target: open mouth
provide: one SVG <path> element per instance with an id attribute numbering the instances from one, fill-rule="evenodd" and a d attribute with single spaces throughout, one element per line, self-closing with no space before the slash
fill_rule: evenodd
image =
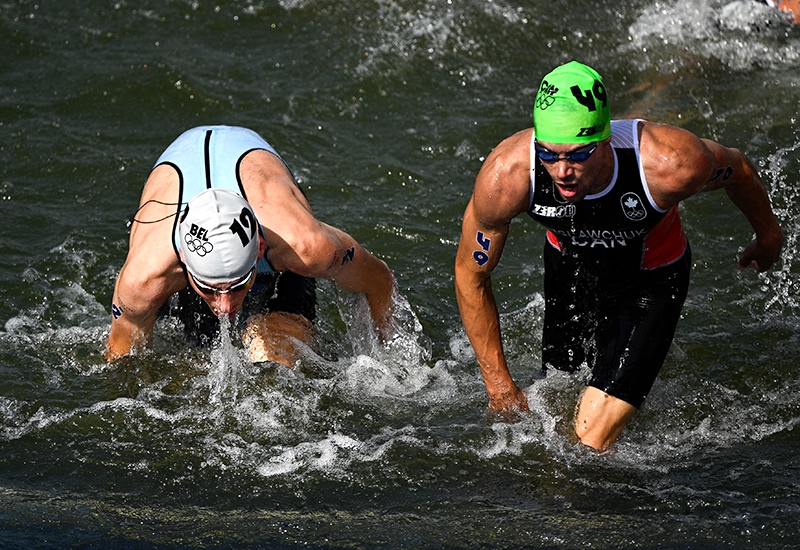
<path id="1" fill-rule="evenodd" d="M 576 196 L 578 189 L 578 185 L 574 184 L 556 183 L 556 187 L 563 198 L 567 199 Z"/>

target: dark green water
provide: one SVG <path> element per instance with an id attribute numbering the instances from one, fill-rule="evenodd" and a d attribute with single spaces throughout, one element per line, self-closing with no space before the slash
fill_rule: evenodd
<path id="1" fill-rule="evenodd" d="M 674 2 L 423 0 L 320 0 L 195 2 L 179 0 L 0 1 L 0 548 L 791 548 L 800 536 L 800 321 L 798 239 L 800 31 L 761 5 L 700 0 Z M 736 258 L 752 231 L 723 193 L 693 197 L 681 210 L 694 250 L 693 282 L 673 349 L 649 398 L 610 455 L 597 456 L 575 447 L 570 437 L 572 408 L 584 379 L 539 374 L 542 230 L 529 220 L 517 220 L 495 279 L 514 376 L 527 390 L 534 411 L 512 425 L 487 413 L 484 387 L 460 325 L 452 289 L 452 269 L 460 219 L 482 159 L 505 136 L 528 125 L 534 91 L 543 73 L 576 56 L 604 74 L 616 118 L 632 113 L 681 126 L 745 151 L 760 168 L 787 236 L 784 260 L 770 273 L 737 272 Z M 169 142 L 190 126 L 219 123 L 245 125 L 264 135 L 293 167 L 318 217 L 351 233 L 392 267 L 410 308 L 405 313 L 406 336 L 391 350 L 377 349 L 365 340 L 360 303 L 321 284 L 320 354 L 309 352 L 298 370 L 251 366 L 228 340 L 206 353 L 184 346 L 174 326 L 161 325 L 153 351 L 109 367 L 100 357 L 109 325 L 111 288 L 127 251 L 126 219 L 132 215 L 149 168 Z"/>

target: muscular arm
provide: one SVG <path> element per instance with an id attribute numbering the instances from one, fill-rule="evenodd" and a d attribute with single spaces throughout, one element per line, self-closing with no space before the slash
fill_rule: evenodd
<path id="1" fill-rule="evenodd" d="M 689 132 L 675 127 L 646 123 L 642 131 L 642 157 L 646 176 L 654 198 L 660 207 L 667 208 L 696 193 L 724 189 L 732 201 L 745 216 L 755 232 L 755 239 L 748 245 L 739 261 L 739 268 L 743 269 L 751 265 L 758 271 L 766 271 L 779 259 L 783 240 L 782 230 L 772 210 L 768 193 L 751 161 L 738 149 L 725 147 L 711 140 L 701 139 Z"/>
<path id="2" fill-rule="evenodd" d="M 112 322 L 105 352 L 106 359 L 110 361 L 129 354 L 134 347 L 146 346 L 150 340 L 158 306 L 153 307 L 132 281 L 124 265 L 116 281 L 112 304 Z"/>
<path id="3" fill-rule="evenodd" d="M 768 193 L 751 161 L 737 149 L 727 148 L 708 140 L 703 140 L 716 159 L 726 161 L 733 169 L 729 178 L 714 186 L 716 181 L 723 180 L 728 172 L 726 167 L 722 175 L 718 177 L 720 167 L 715 174 L 715 180 L 711 182 L 713 188 L 723 187 L 731 200 L 745 216 L 755 232 L 755 239 L 748 244 L 739 261 L 739 268 L 744 269 L 751 266 L 760 272 L 766 271 L 779 259 L 783 241 L 783 233 L 772 209 Z"/>
<path id="4" fill-rule="evenodd" d="M 322 270 L 322 263 L 317 266 L 317 276 L 330 278 L 346 291 L 364 294 L 370 307 L 371 315 L 383 340 L 389 340 L 393 334 L 392 324 L 393 304 L 393 296 L 396 289 L 394 277 L 388 266 L 365 249 L 348 234 L 336 228 L 322 224 L 331 233 L 328 244 L 329 250 L 325 256 L 332 260 Z"/>
<path id="5" fill-rule="evenodd" d="M 110 361 L 130 353 L 133 348 L 148 345 L 158 309 L 170 295 L 184 288 L 187 282 L 172 246 L 172 224 L 178 183 L 177 176 L 171 167 L 162 166 L 153 171 L 144 188 L 136 221 L 131 227 L 128 255 L 116 281 L 112 302 L 112 322 L 104 356 Z"/>
<path id="6" fill-rule="evenodd" d="M 249 201 L 255 210 L 265 230 L 270 262 L 278 271 L 290 271 L 307 277 L 331 279 L 345 290 L 365 295 L 373 318 L 382 338 L 387 339 L 393 334 L 391 324 L 395 286 L 393 275 L 386 265 L 361 246 L 347 233 L 316 220 L 310 206 L 282 161 L 266 151 L 255 151 L 247 155 L 242 164 L 243 183 Z"/>
<path id="7" fill-rule="evenodd" d="M 527 129 L 501 143 L 487 159 L 478 175 L 472 197 L 465 211 L 455 265 L 455 290 L 462 321 L 467 335 L 473 347 L 487 390 L 490 408 L 500 411 L 527 410 L 527 400 L 511 378 L 503 350 L 498 309 L 492 290 L 491 274 L 501 257 L 512 219 L 527 209 L 529 184 L 529 148 L 531 133 Z"/>
<path id="8" fill-rule="evenodd" d="M 106 360 L 113 360 L 130 353 L 133 348 L 145 346 L 149 344 L 158 309 L 170 295 L 186 286 L 186 280 L 176 261 L 170 263 L 169 270 L 158 273 L 148 270 L 141 260 L 141 256 L 131 251 L 116 281 L 112 304 L 112 322 L 105 352 Z M 174 252 L 168 249 L 167 253 L 174 257 Z"/>
<path id="9" fill-rule="evenodd" d="M 360 245 L 352 236 L 341 230 L 318 221 L 308 214 L 304 220 L 294 219 L 295 225 L 291 235 L 284 234 L 280 245 L 270 249 L 270 259 L 276 269 L 290 271 L 307 277 L 332 279 L 339 287 L 351 292 L 364 294 L 381 337 L 386 340 L 392 337 L 393 295 L 396 289 L 393 275 L 388 266 Z"/>

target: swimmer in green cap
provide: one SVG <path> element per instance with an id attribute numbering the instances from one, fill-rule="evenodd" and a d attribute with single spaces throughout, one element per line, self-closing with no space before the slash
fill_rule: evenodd
<path id="1" fill-rule="evenodd" d="M 553 70 L 541 80 L 533 109 L 534 128 L 523 129 L 500 143 L 488 156 L 477 177 L 473 194 L 464 214 L 455 267 L 456 294 L 463 324 L 485 381 L 491 410 L 514 412 L 528 411 L 528 395 L 513 382 L 503 350 L 498 309 L 491 286 L 491 275 L 500 260 L 513 218 L 525 212 L 547 228 L 543 255 L 545 307 L 541 357 L 543 369 L 553 368 L 573 372 L 587 368 L 592 372 L 588 384 L 580 398 L 573 423 L 580 442 L 597 450 L 610 447 L 648 394 L 668 353 L 688 289 L 691 251 L 678 214 L 678 203 L 699 192 L 724 189 L 755 230 L 755 239 L 745 247 L 738 267 L 765 271 L 778 261 L 784 237 L 753 163 L 737 149 L 727 147 L 673 126 L 656 124 L 637 119 L 610 120 L 609 94 L 598 72 L 574 60 Z"/>
<path id="2" fill-rule="evenodd" d="M 533 111 L 533 118 L 537 133 L 537 137 L 540 141 L 560 144 L 589 143 L 605 140 L 611 136 L 611 122 L 609 104 L 605 87 L 599 74 L 593 69 L 576 61 L 572 61 L 555 69 L 543 78 L 537 93 Z"/>

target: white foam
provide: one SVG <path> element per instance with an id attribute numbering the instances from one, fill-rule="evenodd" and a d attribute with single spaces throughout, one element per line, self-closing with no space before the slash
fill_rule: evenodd
<path id="1" fill-rule="evenodd" d="M 792 25 L 782 12 L 756 2 L 740 0 L 723 4 L 713 0 L 678 0 L 674 2 L 657 1 L 649 5 L 629 28 L 629 44 L 622 47 L 622 52 L 642 70 L 656 66 L 664 74 L 674 73 L 685 67 L 691 67 L 703 59 L 719 59 L 733 70 L 742 70 L 756 66 L 776 68 L 794 66 L 800 57 L 800 43 L 796 38 L 779 44 L 775 40 L 785 38 Z"/>
<path id="2" fill-rule="evenodd" d="M 381 433 L 362 441 L 351 435 L 332 433 L 316 441 L 306 441 L 290 447 L 284 446 L 274 447 L 268 451 L 273 455 L 258 464 L 256 468 L 259 474 L 268 477 L 290 473 L 314 471 L 323 472 L 333 477 L 350 477 L 350 467 L 353 462 L 366 463 L 378 461 L 396 444 L 419 446 L 423 444 L 415 435 L 412 426 L 398 429 L 383 429 Z"/>
<path id="3" fill-rule="evenodd" d="M 221 315 L 219 333 L 216 339 L 211 353 L 209 371 L 207 377 L 210 389 L 209 402 L 213 405 L 219 405 L 224 400 L 235 401 L 241 392 L 245 390 L 247 385 L 253 380 L 247 370 L 249 363 L 247 353 L 241 347 L 234 346 L 230 332 L 230 319 Z"/>

